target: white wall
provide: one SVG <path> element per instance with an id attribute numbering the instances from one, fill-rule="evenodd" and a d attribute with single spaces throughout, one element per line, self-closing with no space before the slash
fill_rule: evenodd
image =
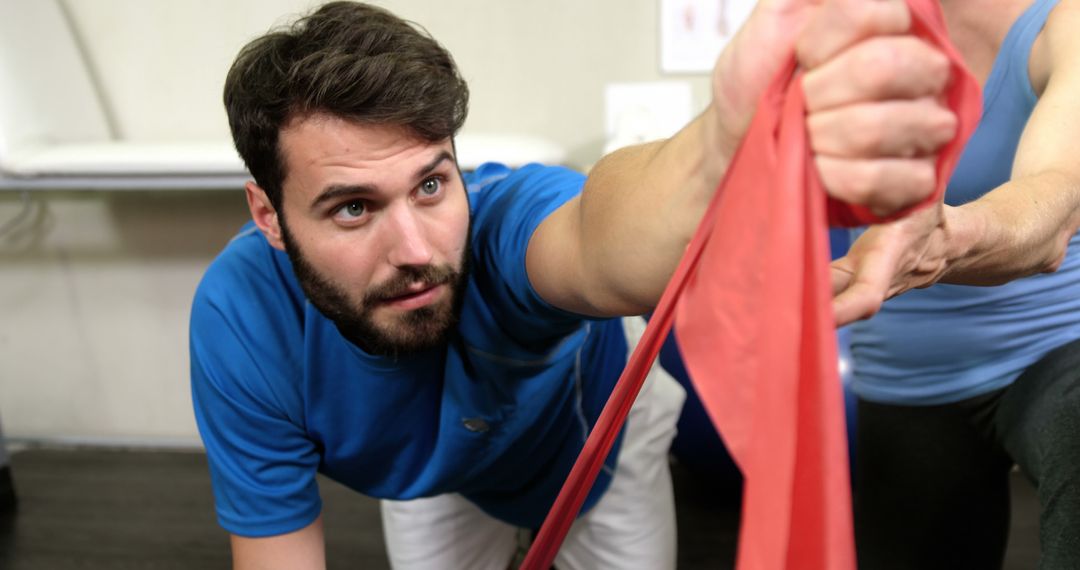
<path id="1" fill-rule="evenodd" d="M 397 0 L 376 2 L 424 26 L 453 53 L 472 90 L 471 113 L 464 130 L 476 132 L 522 132 L 545 136 L 570 150 L 572 163 L 585 166 L 596 159 L 603 142 L 603 85 L 609 82 L 669 79 L 692 80 L 699 105 L 705 100 L 708 85 L 704 77 L 663 77 L 659 72 L 657 0 Z M 86 41 L 122 136 L 133 140 L 228 137 L 220 90 L 228 67 L 241 45 L 273 25 L 318 3 L 297 0 L 66 0 Z"/>
<path id="2" fill-rule="evenodd" d="M 235 192 L 33 193 L 32 210 L 14 230 L 0 235 L 0 420 L 7 438 L 27 439 L 171 443 L 197 442 L 188 389 L 187 322 L 190 298 L 203 269 L 247 215 L 239 189 Z M 467 132 L 528 133 L 546 137 L 568 148 L 573 165 L 595 162 L 603 142 L 602 89 L 606 82 L 665 80 L 658 72 L 656 0 L 400 0 L 381 4 L 424 25 L 453 52 L 473 92 Z M 224 75 L 238 48 L 285 15 L 300 12 L 312 3 L 294 0 L 66 0 L 101 81 L 120 136 L 133 140 L 224 139 L 229 135 L 219 96 Z M 21 209 L 17 194 L 0 192 L 0 228 Z M 676 77 L 693 81 L 697 102 L 704 101 L 708 87 L 705 77 Z"/>
<path id="3" fill-rule="evenodd" d="M 188 388 L 187 323 L 190 298 L 206 264 L 244 220 L 247 213 L 240 193 L 180 193 L 45 194 L 36 196 L 30 215 L 0 242 L 0 418 L 8 438 L 70 438 L 92 441 L 97 439 L 194 443 L 196 438 Z M 0 194 L 0 220 L 9 219 L 20 207 L 12 194 Z"/>

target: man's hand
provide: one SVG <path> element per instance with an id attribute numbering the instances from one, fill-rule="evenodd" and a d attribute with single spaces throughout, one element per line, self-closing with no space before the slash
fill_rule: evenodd
<path id="1" fill-rule="evenodd" d="M 814 158 L 827 192 L 837 199 L 869 207 L 875 214 L 886 215 L 924 200 L 936 187 L 935 152 L 956 135 L 957 118 L 938 100 L 949 81 L 948 58 L 921 40 L 905 35 L 912 23 L 906 3 L 901 0 L 762 0 L 719 61 L 714 71 L 714 119 L 708 139 L 712 156 L 730 157 L 745 134 L 761 94 L 794 50 L 804 72 L 803 85 L 808 110 L 807 123 Z M 709 167 L 707 182 L 716 183 L 727 166 L 726 162 Z"/>
<path id="2" fill-rule="evenodd" d="M 937 204 L 920 210 L 892 223 L 872 226 L 855 241 L 846 256 L 834 261 L 830 266 L 834 298 L 833 306 L 838 327 L 854 321 L 870 317 L 878 311 L 885 300 L 914 288 L 926 287 L 938 281 L 947 268 L 947 227 L 944 206 Z"/>

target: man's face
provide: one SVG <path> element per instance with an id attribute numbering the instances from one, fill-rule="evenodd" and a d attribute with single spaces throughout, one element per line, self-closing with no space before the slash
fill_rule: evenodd
<path id="1" fill-rule="evenodd" d="M 290 123 L 281 133 L 280 142 L 287 173 L 279 217 L 282 242 L 308 299 L 337 325 L 344 336 L 370 353 L 395 356 L 432 348 L 444 342 L 457 317 L 467 272 L 469 220 L 467 199 L 450 140 L 431 144 L 398 127 L 358 124 L 331 116 L 317 115 Z"/>

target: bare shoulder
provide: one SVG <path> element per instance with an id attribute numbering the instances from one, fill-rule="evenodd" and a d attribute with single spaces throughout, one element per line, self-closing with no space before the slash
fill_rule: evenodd
<path id="1" fill-rule="evenodd" d="M 1037 93 L 1042 94 L 1052 78 L 1063 74 L 1073 76 L 1080 74 L 1080 36 L 1077 32 L 1080 28 L 1080 0 L 1061 0 L 1050 13 L 1042 33 L 1033 45 L 1030 63 L 1030 69 L 1032 84 Z"/>

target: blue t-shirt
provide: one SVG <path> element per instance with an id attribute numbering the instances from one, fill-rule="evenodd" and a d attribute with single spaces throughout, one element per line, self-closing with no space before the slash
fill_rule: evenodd
<path id="1" fill-rule="evenodd" d="M 930 405 L 959 401 L 1009 385 L 1021 372 L 1052 349 L 1080 337 L 1080 233 L 1072 238 L 1064 261 L 1057 273 L 1036 275 L 994 287 L 937 284 L 929 288 L 913 290 L 885 303 L 880 313 L 867 321 L 852 325 L 853 389 L 864 399 L 887 403 Z M 1057 0 L 1036 0 L 1012 26 L 1000 50 L 984 88 L 984 109 L 979 125 L 969 141 L 946 190 L 946 203 L 956 206 L 967 203 L 1009 181 L 1020 137 L 1037 101 L 1027 70 L 1032 45 Z"/>
<path id="2" fill-rule="evenodd" d="M 361 493 L 379 498 L 408 499 L 457 491 L 491 515 L 520 527 L 539 527 L 626 362 L 626 343 L 619 320 L 588 320 L 550 306 L 537 295 L 526 276 L 525 255 L 529 237 L 544 218 L 581 191 L 583 176 L 568 169 L 531 165 L 515 171 L 490 163 L 465 176 L 472 219 L 472 272 L 467 284 L 460 322 L 448 346 L 397 361 L 369 355 L 342 337 L 334 324 L 307 302 L 286 255 L 270 246 L 261 233 L 248 223 L 211 265 L 196 292 L 191 319 L 192 387 L 196 418 L 208 454 L 219 522 L 227 531 L 244 536 L 269 536 L 295 531 L 311 523 L 321 510 L 315 476 L 318 471 Z M 609 485 L 615 450 L 584 505 L 589 508 Z"/>

